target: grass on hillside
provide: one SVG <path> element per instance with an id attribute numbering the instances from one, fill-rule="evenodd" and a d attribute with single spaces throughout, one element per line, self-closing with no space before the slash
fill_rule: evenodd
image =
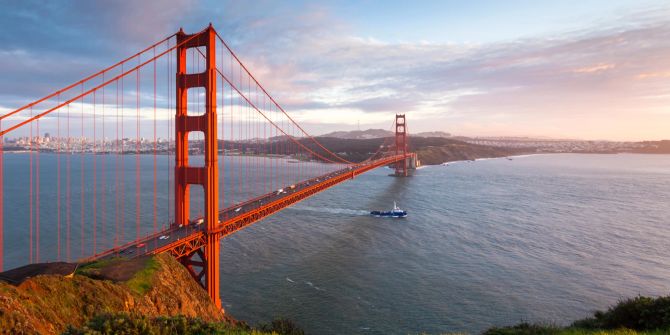
<path id="1" fill-rule="evenodd" d="M 126 281 L 125 285 L 129 287 L 132 291 L 137 293 L 141 295 L 144 294 L 151 289 L 155 272 L 159 270 L 159 264 L 153 257 L 147 261 L 144 268 L 134 274 L 134 275 L 130 280 Z"/>
<path id="2" fill-rule="evenodd" d="M 623 328 L 610 330 L 596 329 L 588 329 L 572 327 L 565 328 L 561 327 L 546 325 L 528 324 L 524 323 L 512 327 L 496 328 L 492 328 L 482 333 L 485 335 L 666 335 L 670 334 L 670 330 L 639 331 Z"/>
<path id="3" fill-rule="evenodd" d="M 151 289 L 153 277 L 155 272 L 161 268 L 158 262 L 152 257 L 142 258 L 144 259 L 137 258 L 129 261 L 123 258 L 111 258 L 103 259 L 81 265 L 77 270 L 76 274 L 98 279 L 110 279 L 107 277 L 127 277 L 122 279 L 127 287 L 132 291 L 140 295 L 144 294 Z M 127 273 L 119 273 L 120 266 Z M 113 273 L 105 273 L 107 272 L 115 272 Z"/>
<path id="4" fill-rule="evenodd" d="M 595 312 L 592 317 L 576 321 L 570 327 L 559 327 L 555 326 L 523 323 L 512 327 L 492 328 L 484 332 L 483 335 L 670 335 L 670 296 L 654 298 L 640 296 L 621 301 L 607 310 Z"/>
<path id="5" fill-rule="evenodd" d="M 82 264 L 77 267 L 75 274 L 83 275 L 87 275 L 93 270 L 102 268 L 109 265 L 113 263 L 119 262 L 123 260 L 122 258 L 105 258 L 107 259 L 102 259 Z"/>
<path id="6" fill-rule="evenodd" d="M 177 334 L 188 335 L 203 334 L 226 335 L 304 335 L 304 332 L 288 320 L 276 320 L 269 324 L 261 326 L 259 330 L 244 326 L 235 326 L 225 323 L 213 323 L 194 318 L 187 318 L 183 316 L 167 317 L 149 317 L 141 315 L 134 315 L 123 313 L 116 314 L 102 314 L 93 318 L 84 326 L 80 328 L 69 327 L 63 334 L 68 335 L 95 335 L 128 334 L 154 334 L 158 335 Z"/>

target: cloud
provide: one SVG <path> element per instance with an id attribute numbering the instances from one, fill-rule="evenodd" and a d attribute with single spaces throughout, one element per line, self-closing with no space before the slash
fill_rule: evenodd
<path id="1" fill-rule="evenodd" d="M 617 65 L 613 64 L 610 64 L 603 63 L 591 66 L 577 69 L 574 70 L 574 72 L 579 73 L 596 73 L 605 71 L 613 68 Z"/>
<path id="2" fill-rule="evenodd" d="M 641 79 L 660 78 L 669 78 L 670 76 L 670 71 L 662 71 L 660 72 L 642 73 L 636 76 L 637 79 Z"/>
<path id="3" fill-rule="evenodd" d="M 670 103 L 667 98 L 658 98 L 641 106 L 639 98 L 645 96 L 665 97 L 670 91 L 666 78 L 670 64 L 670 16 L 641 14 L 629 18 L 619 26 L 603 26 L 576 32 L 486 45 L 457 45 L 445 43 L 386 43 L 378 40 L 353 36 L 344 28 L 336 30 L 317 29 L 293 36 L 280 47 L 272 41 L 250 40 L 237 46 L 264 68 L 282 68 L 280 80 L 272 71 L 265 71 L 259 76 L 262 82 L 282 82 L 270 88 L 291 111 L 292 100 L 301 102 L 296 107 L 314 103 L 320 106 L 313 111 L 325 115 L 340 108 L 356 109 L 361 113 L 408 113 L 425 130 L 439 128 L 457 133 L 485 135 L 506 134 L 510 135 L 535 134 L 589 138 L 663 138 L 670 132 L 670 121 L 664 113 L 650 112 Z M 592 122 L 589 126 L 575 127 L 581 120 Z M 250 49 L 252 45 L 265 45 L 270 47 Z M 645 79 L 646 83 L 637 83 L 634 79 Z M 634 129 L 628 126 L 633 123 L 639 125 Z"/>
<path id="4" fill-rule="evenodd" d="M 9 4 L 0 15 L 0 20 L 12 26 L 12 33 L 0 37 L 5 48 L 0 53 L 0 71 L 4 71 L 0 86 L 1 105 L 6 108 L 50 92 L 126 56 L 184 26 L 186 32 L 195 32 L 211 22 L 261 82 L 287 110 L 309 124 L 308 131 L 327 131 L 354 126 L 359 121 L 377 127 L 385 127 L 384 114 L 390 119 L 393 113 L 408 113 L 414 131 L 439 130 L 468 135 L 524 135 L 539 134 L 558 137 L 659 138 L 670 134 L 667 106 L 670 102 L 670 86 L 667 78 L 670 71 L 670 12 L 666 6 L 653 11 L 634 13 L 613 22 L 572 32 L 485 44 L 423 42 L 389 42 L 378 37 L 362 36 L 343 17 L 339 17 L 325 5 L 294 3 L 278 5 L 274 1 L 240 2 L 143 1 L 139 2 L 103 1 L 99 2 L 77 1 L 45 4 L 28 1 Z M 317 120 L 333 128 L 319 126 Z"/>

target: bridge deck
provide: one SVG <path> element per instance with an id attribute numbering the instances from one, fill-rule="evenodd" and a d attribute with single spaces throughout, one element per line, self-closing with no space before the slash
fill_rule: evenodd
<path id="1" fill-rule="evenodd" d="M 361 164 L 355 165 L 320 176 L 295 184 L 293 188 L 289 185 L 280 192 L 278 190 L 224 209 L 219 212 L 219 224 L 215 232 L 222 237 L 229 235 L 315 194 L 370 170 L 408 158 L 410 154 L 387 157 Z M 193 223 L 181 227 L 174 226 L 149 236 L 90 257 L 89 260 L 111 257 L 135 257 L 139 255 L 169 252 L 178 257 L 184 256 L 206 245 L 205 236 L 206 223 L 197 224 Z M 198 222 L 200 218 L 193 221 Z"/>

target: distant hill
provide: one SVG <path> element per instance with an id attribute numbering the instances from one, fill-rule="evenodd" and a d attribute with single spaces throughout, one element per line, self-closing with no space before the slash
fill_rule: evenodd
<path id="1" fill-rule="evenodd" d="M 326 137 L 344 139 L 364 139 L 383 138 L 393 136 L 395 132 L 381 129 L 368 129 L 366 130 L 342 131 L 333 132 L 326 134 L 318 136 L 321 137 Z M 410 133 L 410 136 L 415 137 L 432 137 L 447 138 L 451 137 L 451 134 L 441 131 L 432 131 L 430 132 Z"/>
<path id="2" fill-rule="evenodd" d="M 414 134 L 415 133 L 410 133 L 410 136 L 417 137 L 431 137 L 450 138 L 452 134 L 441 131 L 432 131 L 430 132 L 422 132 Z"/>
<path id="3" fill-rule="evenodd" d="M 479 158 L 500 157 L 522 153 L 522 151 L 508 148 L 504 148 L 473 144 L 447 138 L 435 137 L 412 137 L 409 141 L 409 150 L 417 153 L 423 165 L 433 165 L 456 160 L 467 160 Z M 394 136 L 388 136 L 384 138 L 358 139 L 352 139 L 329 137 L 319 137 L 318 142 L 333 152 L 346 159 L 353 162 L 363 161 L 379 149 L 380 145 L 384 144 L 388 147 L 384 150 L 393 151 Z M 281 144 L 284 142 L 268 143 L 251 143 L 240 146 L 230 142 L 223 143 L 227 149 L 237 148 L 252 154 L 262 154 L 266 152 L 273 152 L 278 154 L 291 155 L 295 154 L 295 146 Z M 325 157 L 332 158 L 325 151 L 310 140 L 304 138 L 299 140 L 303 145 Z"/>
<path id="4" fill-rule="evenodd" d="M 391 131 L 380 129 L 368 129 L 366 130 L 342 131 L 337 131 L 322 135 L 318 137 L 326 137 L 344 139 L 363 139 L 382 138 L 392 136 L 395 134 Z"/>
<path id="5" fill-rule="evenodd" d="M 645 153 L 666 154 L 670 154 L 670 140 L 663 140 L 659 141 L 649 141 L 641 142 L 642 146 L 641 148 L 637 148 L 630 151 L 636 153 Z"/>

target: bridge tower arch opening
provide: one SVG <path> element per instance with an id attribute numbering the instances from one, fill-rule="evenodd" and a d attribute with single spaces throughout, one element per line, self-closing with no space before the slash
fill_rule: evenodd
<path id="1" fill-rule="evenodd" d="M 201 185 L 204 190 L 204 229 L 204 240 L 200 247 L 178 258 L 190 271 L 196 280 L 203 285 L 217 307 L 221 307 L 219 284 L 220 237 L 212 231 L 218 226 L 219 179 L 218 162 L 216 86 L 216 33 L 211 24 L 207 29 L 194 35 L 187 35 L 181 30 L 176 34 L 178 46 L 176 50 L 177 64 L 176 83 L 175 150 L 175 225 L 186 226 L 192 223 L 189 217 L 190 203 L 189 189 L 191 185 Z M 189 166 L 189 132 L 202 132 L 205 146 L 204 166 L 200 167 Z M 202 88 L 205 92 L 205 113 L 201 115 L 188 115 L 188 91 L 192 88 Z M 205 47 L 205 71 L 200 73 L 187 73 L 187 50 L 191 48 L 202 48 Z M 197 274 L 193 269 L 194 265 L 201 269 Z"/>

